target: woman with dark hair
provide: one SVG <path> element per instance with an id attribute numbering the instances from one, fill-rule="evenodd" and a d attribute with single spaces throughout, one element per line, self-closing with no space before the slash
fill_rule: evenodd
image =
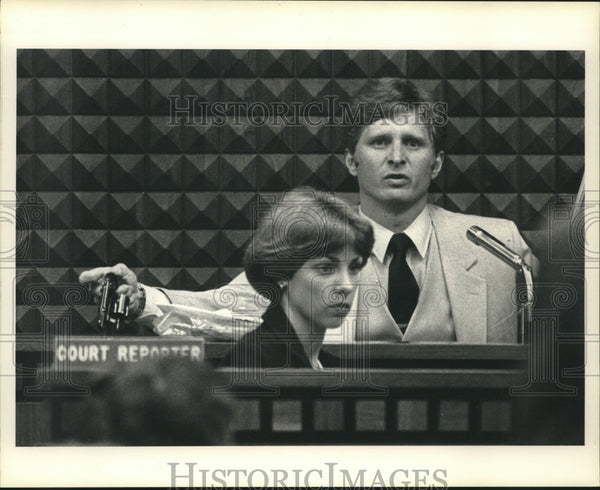
<path id="1" fill-rule="evenodd" d="M 250 284 L 259 292 L 270 299 L 270 304 L 262 318 L 263 322 L 259 327 L 241 338 L 222 362 L 222 366 L 237 368 L 260 367 L 302 367 L 322 369 L 325 358 L 321 351 L 325 330 L 339 326 L 350 310 L 355 296 L 360 272 L 370 255 L 374 241 L 372 226 L 347 204 L 332 195 L 309 189 L 290 192 L 274 207 L 255 232 L 244 258 L 245 271 Z"/>

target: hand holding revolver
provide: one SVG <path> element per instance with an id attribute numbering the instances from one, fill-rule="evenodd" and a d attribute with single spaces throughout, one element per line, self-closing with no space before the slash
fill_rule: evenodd
<path id="1" fill-rule="evenodd" d="M 133 320 L 143 313 L 145 302 L 145 293 L 142 286 L 138 283 L 135 273 L 123 264 L 118 264 L 112 267 L 102 267 L 82 272 L 79 278 L 80 283 L 88 288 L 94 298 L 95 304 L 100 304 L 99 315 L 100 328 L 104 330 L 106 319 L 114 324 L 109 326 L 118 330 L 120 320 L 125 318 Z"/>

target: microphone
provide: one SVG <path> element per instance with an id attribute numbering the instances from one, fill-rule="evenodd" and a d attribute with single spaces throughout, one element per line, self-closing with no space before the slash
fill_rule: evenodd
<path id="1" fill-rule="evenodd" d="M 517 271 L 522 274 L 522 279 L 525 283 L 526 293 L 525 297 L 517 296 L 517 302 L 519 309 L 519 319 L 517 335 L 522 345 L 526 343 L 531 319 L 531 310 L 534 298 L 533 291 L 533 277 L 532 268 L 517 254 L 492 235 L 481 228 L 477 226 L 471 226 L 467 231 L 467 238 L 476 245 L 481 246 Z"/>
<path id="2" fill-rule="evenodd" d="M 531 268 L 521 257 L 499 240 L 478 226 L 471 226 L 467 231 L 467 238 L 472 242 L 482 247 L 518 271 L 526 270 L 531 270 Z"/>

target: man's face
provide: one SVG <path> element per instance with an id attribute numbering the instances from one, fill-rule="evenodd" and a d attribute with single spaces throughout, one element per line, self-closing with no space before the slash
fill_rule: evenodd
<path id="1" fill-rule="evenodd" d="M 443 161 L 443 152 L 435 153 L 427 125 L 415 124 L 415 118 L 408 113 L 405 118 L 385 119 L 379 120 L 363 129 L 353 153 L 346 151 L 346 164 L 351 174 L 357 177 L 361 196 L 361 204 L 380 205 L 384 207 L 391 205 L 407 209 L 420 204 L 425 205 L 429 186 L 432 179 L 436 177 L 441 169 Z"/>

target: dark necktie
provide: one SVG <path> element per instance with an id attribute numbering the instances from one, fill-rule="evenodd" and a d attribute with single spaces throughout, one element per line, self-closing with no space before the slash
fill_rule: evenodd
<path id="1" fill-rule="evenodd" d="M 406 261 L 406 253 L 409 247 L 412 243 L 411 239 L 404 233 L 398 233 L 393 236 L 388 246 L 388 253 L 392 253 L 393 257 L 390 263 L 389 270 L 388 297 L 388 307 L 397 324 L 407 324 L 411 317 L 417 304 L 419 293 L 419 287 L 413 274 Z"/>

